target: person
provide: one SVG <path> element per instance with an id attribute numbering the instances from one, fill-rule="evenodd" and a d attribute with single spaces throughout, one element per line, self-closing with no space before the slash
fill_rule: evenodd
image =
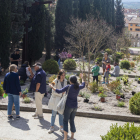
<path id="1" fill-rule="evenodd" d="M 114 65 L 114 69 L 112 73 L 111 72 L 111 76 L 118 77 L 119 77 L 120 69 L 120 68 L 118 64 L 118 63 L 115 62 Z"/>
<path id="2" fill-rule="evenodd" d="M 0 76 L 4 70 L 1 66 L 1 61 L 0 64 Z"/>
<path id="3" fill-rule="evenodd" d="M 104 75 L 106 68 L 106 63 L 108 60 L 110 64 L 110 58 L 108 56 L 107 51 L 104 55 L 103 60 L 102 58 L 102 62 L 103 74 Z"/>
<path id="4" fill-rule="evenodd" d="M 109 81 L 108 81 L 110 69 L 111 69 L 110 62 L 108 61 L 106 61 L 106 70 L 103 78 L 104 80 L 102 84 L 105 84 L 105 80 L 106 78 L 106 83 L 107 85 Z"/>
<path id="5" fill-rule="evenodd" d="M 29 68 L 30 74 L 31 72 L 31 77 L 33 77 L 31 81 L 30 89 L 28 90 L 35 92 L 35 98 L 36 110 L 34 116 L 33 114 L 34 119 L 38 119 L 43 118 L 42 104 L 42 100 L 44 96 L 44 95 L 46 92 L 46 74 L 44 70 L 42 68 L 42 64 L 39 62 L 36 63 L 32 66 L 34 66 L 34 70 L 37 72 L 34 74 L 33 73 L 31 69 L 32 68 Z"/>
<path id="6" fill-rule="evenodd" d="M 28 77 L 31 78 L 31 73 L 30 75 L 29 69 L 30 65 L 29 67 L 29 62 L 27 61 L 26 60 L 18 71 L 18 75 L 20 76 L 20 80 L 23 80 L 25 82 Z"/>
<path id="7" fill-rule="evenodd" d="M 47 132 L 50 133 L 54 132 L 54 125 L 57 112 L 57 104 L 58 104 L 60 100 L 63 95 L 62 93 L 60 94 L 58 94 L 54 91 L 52 91 L 52 95 L 49 101 L 48 108 L 52 110 L 51 122 L 51 126 L 49 131 Z M 60 89 L 66 86 L 67 84 L 67 80 L 65 78 L 65 72 L 64 70 L 60 70 L 56 79 L 53 81 L 54 85 L 55 88 Z M 60 131 L 63 132 L 63 115 L 59 114 L 59 121 L 60 127 Z"/>
<path id="8" fill-rule="evenodd" d="M 69 50 L 67 56 L 68 58 L 72 58 L 72 56 Z"/>
<path id="9" fill-rule="evenodd" d="M 99 64 L 99 62 L 96 62 L 94 67 L 92 69 L 93 77 L 93 81 L 95 81 L 95 78 L 98 85 L 98 77 L 100 69 Z"/>
<path id="10" fill-rule="evenodd" d="M 20 118 L 19 113 L 20 115 L 19 110 L 20 112 L 19 100 L 19 96 L 21 96 L 21 89 L 19 79 L 17 72 L 17 65 L 14 64 L 10 65 L 9 69 L 9 73 L 7 73 L 4 79 L 3 90 L 4 88 L 5 93 L 9 94 L 8 95 L 8 118 L 11 119 L 14 117 L 11 115 L 12 111 L 12 108 L 14 102 L 16 113 L 16 118 L 18 119 Z"/>
<path id="11" fill-rule="evenodd" d="M 75 125 L 74 120 L 77 110 L 78 105 L 77 98 L 79 91 L 85 87 L 85 82 L 81 83 L 83 84 L 81 85 L 80 86 L 77 80 L 77 77 L 74 75 L 73 74 L 70 78 L 70 85 L 68 85 L 61 89 L 57 89 L 50 84 L 50 86 L 54 91 L 55 89 L 55 92 L 59 94 L 60 93 L 61 93 L 65 92 L 70 91 L 67 93 L 68 95 L 65 108 L 64 113 L 63 126 L 64 124 L 64 140 L 67 140 L 68 128 L 68 121 L 70 121 L 70 125 L 71 135 L 70 139 L 73 140 L 74 140 L 74 133 L 76 132 L 76 128 Z M 83 80 L 83 74 L 80 74 L 81 79 Z"/>
<path id="12" fill-rule="evenodd" d="M 65 48 L 64 48 L 60 55 L 60 57 L 62 60 L 63 63 L 65 59 L 66 60 L 68 56 Z"/>
<path id="13" fill-rule="evenodd" d="M 16 49 L 15 53 L 11 54 L 11 59 L 10 57 L 11 64 L 14 64 L 18 66 L 18 62 L 21 61 L 19 52 L 21 51 L 18 49 Z"/>

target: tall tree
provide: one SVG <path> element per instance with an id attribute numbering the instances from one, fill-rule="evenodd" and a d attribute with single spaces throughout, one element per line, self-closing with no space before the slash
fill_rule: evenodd
<path id="1" fill-rule="evenodd" d="M 112 8 L 111 6 L 112 10 L 111 14 L 112 12 L 112 26 L 115 27 L 115 9 L 114 4 L 114 0 L 112 0 Z"/>
<path id="2" fill-rule="evenodd" d="M 11 11 L 10 13 L 11 7 L 11 0 L 0 0 L 0 55 L 2 67 L 7 68 L 9 65 L 9 48 L 11 36 L 11 31 L 10 33 L 11 25 Z"/>
<path id="3" fill-rule="evenodd" d="M 124 17 L 125 19 L 124 12 L 124 8 L 122 2 L 122 0 L 116 0 L 115 3 L 115 23 L 116 33 L 122 33 L 123 31 L 124 26 L 125 28 L 125 24 Z"/>
<path id="4" fill-rule="evenodd" d="M 94 0 L 93 3 L 93 13 L 95 18 L 97 19 L 98 17 L 98 20 L 101 16 L 101 0 Z M 104 12 L 105 12 L 105 11 L 104 10 Z"/>
<path id="5" fill-rule="evenodd" d="M 77 18 L 78 16 L 78 6 L 79 0 L 73 0 L 73 14 L 74 18 Z"/>
<path id="6" fill-rule="evenodd" d="M 59 48 L 62 49 L 66 43 L 64 37 L 65 36 L 69 36 L 69 35 L 65 30 L 66 25 L 69 24 L 70 24 L 70 18 L 72 15 L 72 2 L 74 1 L 70 0 L 58 0 L 57 3 L 55 14 L 55 27 L 56 31 L 55 38 L 55 48 Z"/>
<path id="7" fill-rule="evenodd" d="M 45 6 L 43 5 L 35 5 L 37 6 L 32 6 L 30 10 L 31 17 L 30 18 L 29 23 L 29 27 L 32 27 L 32 30 L 29 32 L 28 37 L 29 35 L 28 40 L 28 55 L 29 59 L 27 60 L 30 60 L 30 63 L 35 61 L 41 58 L 42 56 L 42 51 L 44 50 L 45 44 L 45 39 L 44 41 L 45 35 Z M 43 0 L 39 0 L 40 2 Z"/>
<path id="8" fill-rule="evenodd" d="M 79 0 L 78 7 L 79 11 L 78 12 L 78 17 L 83 20 L 86 20 L 86 16 L 91 13 L 91 5 L 89 0 Z"/>

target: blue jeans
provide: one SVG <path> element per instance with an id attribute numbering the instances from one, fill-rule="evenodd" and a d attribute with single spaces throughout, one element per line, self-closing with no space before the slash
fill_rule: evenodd
<path id="1" fill-rule="evenodd" d="M 64 116 L 64 121 L 63 119 L 64 129 L 63 127 L 64 131 L 68 132 L 68 120 L 70 120 L 70 128 L 71 132 L 75 133 L 76 131 L 74 120 L 77 110 L 77 108 L 70 108 L 67 106 L 65 107 Z"/>
<path id="2" fill-rule="evenodd" d="M 60 59 L 59 57 L 58 64 L 60 68 Z"/>
<path id="3" fill-rule="evenodd" d="M 16 115 L 19 115 L 20 108 L 19 103 L 19 95 L 8 94 L 8 115 L 11 115 L 13 103 L 14 103 L 16 112 Z"/>
<path id="4" fill-rule="evenodd" d="M 51 125 L 52 126 L 54 126 L 56 116 L 57 112 L 57 111 L 52 110 Z M 62 126 L 63 126 L 63 115 L 59 114 L 59 125 Z"/>

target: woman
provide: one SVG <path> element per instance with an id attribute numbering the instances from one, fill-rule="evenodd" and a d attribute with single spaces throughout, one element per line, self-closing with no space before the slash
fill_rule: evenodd
<path id="1" fill-rule="evenodd" d="M 108 60 L 110 64 L 110 58 L 109 58 L 107 53 L 105 53 L 103 58 L 102 61 L 103 74 L 104 75 L 106 68 L 106 63 Z"/>
<path id="2" fill-rule="evenodd" d="M 50 133 L 54 132 L 54 125 L 57 112 L 57 105 L 59 102 L 62 96 L 62 92 L 61 94 L 57 94 L 54 90 L 52 93 L 52 95 L 49 101 L 48 108 L 52 110 L 51 125 L 50 130 L 47 132 Z M 60 70 L 56 79 L 53 81 L 54 85 L 55 88 L 60 89 L 66 86 L 67 84 L 67 80 L 65 78 L 65 72 L 64 70 Z M 63 132 L 63 115 L 59 114 L 59 121 L 60 127 L 60 131 Z"/>
<path id="3" fill-rule="evenodd" d="M 21 97 L 21 89 L 19 79 L 19 77 L 17 73 L 17 66 L 15 64 L 11 64 L 13 65 L 10 65 L 9 69 L 9 73 L 7 73 L 4 79 L 4 83 L 3 87 L 5 91 L 8 95 L 8 119 L 12 119 L 14 117 L 11 115 L 12 111 L 12 106 L 14 102 L 16 113 L 16 118 L 18 119 L 20 118 L 19 113 L 20 109 L 19 104 L 19 94 Z"/>
<path id="4" fill-rule="evenodd" d="M 114 69 L 112 73 L 111 72 L 111 76 L 118 77 L 119 77 L 120 69 L 119 64 L 116 62 L 114 65 Z"/>
<path id="5" fill-rule="evenodd" d="M 74 133 L 76 132 L 75 123 L 74 125 L 74 120 L 77 110 L 78 105 L 76 104 L 78 104 L 77 99 L 77 97 L 79 93 L 79 91 L 85 87 L 85 83 L 83 82 L 82 85 L 79 85 L 78 81 L 77 83 L 77 77 L 75 76 L 71 76 L 70 79 L 70 85 L 67 86 L 59 90 L 60 89 L 57 89 L 51 85 L 49 86 L 54 90 L 56 91 L 54 92 L 61 93 L 68 91 L 69 88 L 69 92 L 67 93 L 68 95 L 65 108 L 64 113 L 64 118 L 63 122 L 64 128 L 64 140 L 67 140 L 68 128 L 68 120 L 70 120 L 70 125 L 71 135 L 70 140 L 74 140 Z M 83 74 L 80 74 L 80 76 L 82 79 L 83 80 Z"/>
<path id="6" fill-rule="evenodd" d="M 18 71 L 18 75 L 20 76 L 20 80 L 23 80 L 25 82 L 27 78 L 28 76 L 30 79 L 31 75 L 29 71 L 29 66 L 30 68 L 29 63 L 28 61 L 25 61 L 21 67 Z"/>

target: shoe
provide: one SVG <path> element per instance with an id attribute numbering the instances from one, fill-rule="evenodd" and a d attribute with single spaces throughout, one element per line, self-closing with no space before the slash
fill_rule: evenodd
<path id="1" fill-rule="evenodd" d="M 43 116 L 35 116 L 34 119 L 39 119 L 43 118 Z"/>
<path id="2" fill-rule="evenodd" d="M 68 140 L 73 140 L 75 139 L 68 138 Z"/>
<path id="3" fill-rule="evenodd" d="M 20 119 L 20 116 L 16 116 L 16 119 Z"/>
<path id="4" fill-rule="evenodd" d="M 54 128 L 50 127 L 50 130 L 47 132 L 50 134 L 54 132 Z"/>
<path id="5" fill-rule="evenodd" d="M 64 133 L 63 127 L 62 129 L 60 126 L 60 132 L 63 133 Z"/>
<path id="6" fill-rule="evenodd" d="M 35 114 L 33 115 L 32 116 L 32 117 L 36 117 L 38 115 Z"/>
<path id="7" fill-rule="evenodd" d="M 13 119 L 13 116 L 8 116 L 8 119 Z"/>
<path id="8" fill-rule="evenodd" d="M 16 112 L 13 110 L 11 114 L 14 115 L 16 115 Z"/>
<path id="9" fill-rule="evenodd" d="M 102 82 L 102 84 L 105 84 L 105 82 Z"/>

